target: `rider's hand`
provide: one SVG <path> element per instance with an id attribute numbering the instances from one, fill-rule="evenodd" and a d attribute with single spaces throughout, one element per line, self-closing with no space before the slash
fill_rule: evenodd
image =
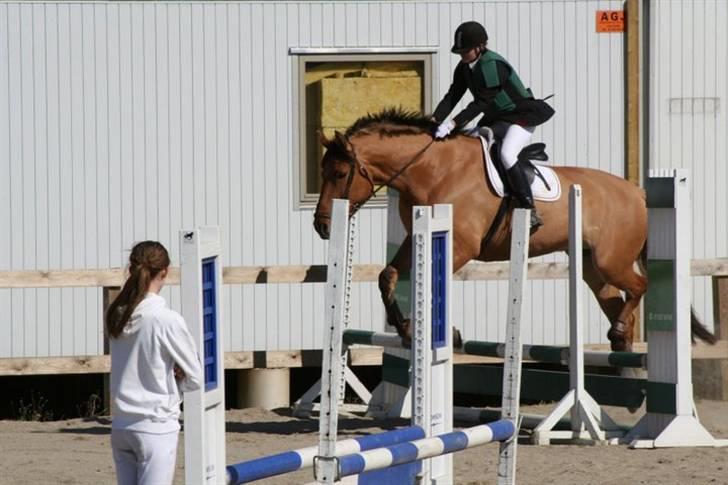
<path id="1" fill-rule="evenodd" d="M 439 125 L 435 133 L 435 139 L 441 139 L 445 137 L 451 133 L 455 126 L 454 121 L 450 120 L 444 122 Z"/>

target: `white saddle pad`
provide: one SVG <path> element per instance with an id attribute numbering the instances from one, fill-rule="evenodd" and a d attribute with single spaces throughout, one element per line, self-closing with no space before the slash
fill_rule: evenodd
<path id="1" fill-rule="evenodd" d="M 536 165 L 548 184 L 548 189 L 540 177 L 536 176 L 533 181 L 531 187 L 534 199 L 547 202 L 552 202 L 558 200 L 561 195 L 561 185 L 558 177 L 553 169 L 537 161 L 532 161 Z M 496 193 L 502 198 L 505 192 L 503 182 L 498 172 L 490 155 L 490 144 L 489 140 L 483 136 L 479 136 L 483 147 L 484 156 L 488 180 Z"/>

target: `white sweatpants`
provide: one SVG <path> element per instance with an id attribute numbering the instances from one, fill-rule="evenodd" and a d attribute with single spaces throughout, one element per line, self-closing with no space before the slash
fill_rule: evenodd
<path id="1" fill-rule="evenodd" d="M 175 469 L 179 431 L 161 434 L 146 433 L 121 429 L 112 429 L 111 440 L 118 485 L 172 485 Z"/>
<path id="2" fill-rule="evenodd" d="M 518 156 L 522 149 L 529 145 L 535 128 L 528 126 L 522 126 L 501 121 L 496 123 L 492 127 L 496 139 L 500 140 L 501 147 L 500 152 L 501 161 L 506 169 L 510 169 L 518 161 Z"/>

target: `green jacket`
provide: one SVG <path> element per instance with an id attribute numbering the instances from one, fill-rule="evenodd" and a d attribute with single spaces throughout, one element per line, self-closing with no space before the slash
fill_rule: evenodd
<path id="1" fill-rule="evenodd" d="M 515 70 L 503 57 L 491 50 L 485 50 L 472 68 L 468 64 L 460 62 L 455 70 L 452 85 L 436 109 L 433 115 L 438 122 L 442 122 L 455 107 L 467 90 L 471 92 L 474 99 L 467 107 L 455 116 L 454 120 L 458 126 L 463 126 L 482 113 L 484 113 L 479 125 L 491 125 L 499 120 L 526 126 L 537 126 L 548 120 L 554 113 L 552 108 L 542 100 L 535 100 L 529 88 L 525 87 Z"/>

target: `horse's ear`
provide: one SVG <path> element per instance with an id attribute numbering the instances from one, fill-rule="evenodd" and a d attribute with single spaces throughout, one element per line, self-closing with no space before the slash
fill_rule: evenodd
<path id="1" fill-rule="evenodd" d="M 332 142 L 332 140 L 328 139 L 324 133 L 323 130 L 322 130 L 318 132 L 319 138 L 320 143 L 326 148 L 329 148 Z"/>
<path id="2" fill-rule="evenodd" d="M 351 150 L 351 145 L 348 139 L 345 135 L 338 131 L 335 131 L 335 135 L 334 138 L 337 143 L 338 144 L 348 152 L 352 151 Z"/>

